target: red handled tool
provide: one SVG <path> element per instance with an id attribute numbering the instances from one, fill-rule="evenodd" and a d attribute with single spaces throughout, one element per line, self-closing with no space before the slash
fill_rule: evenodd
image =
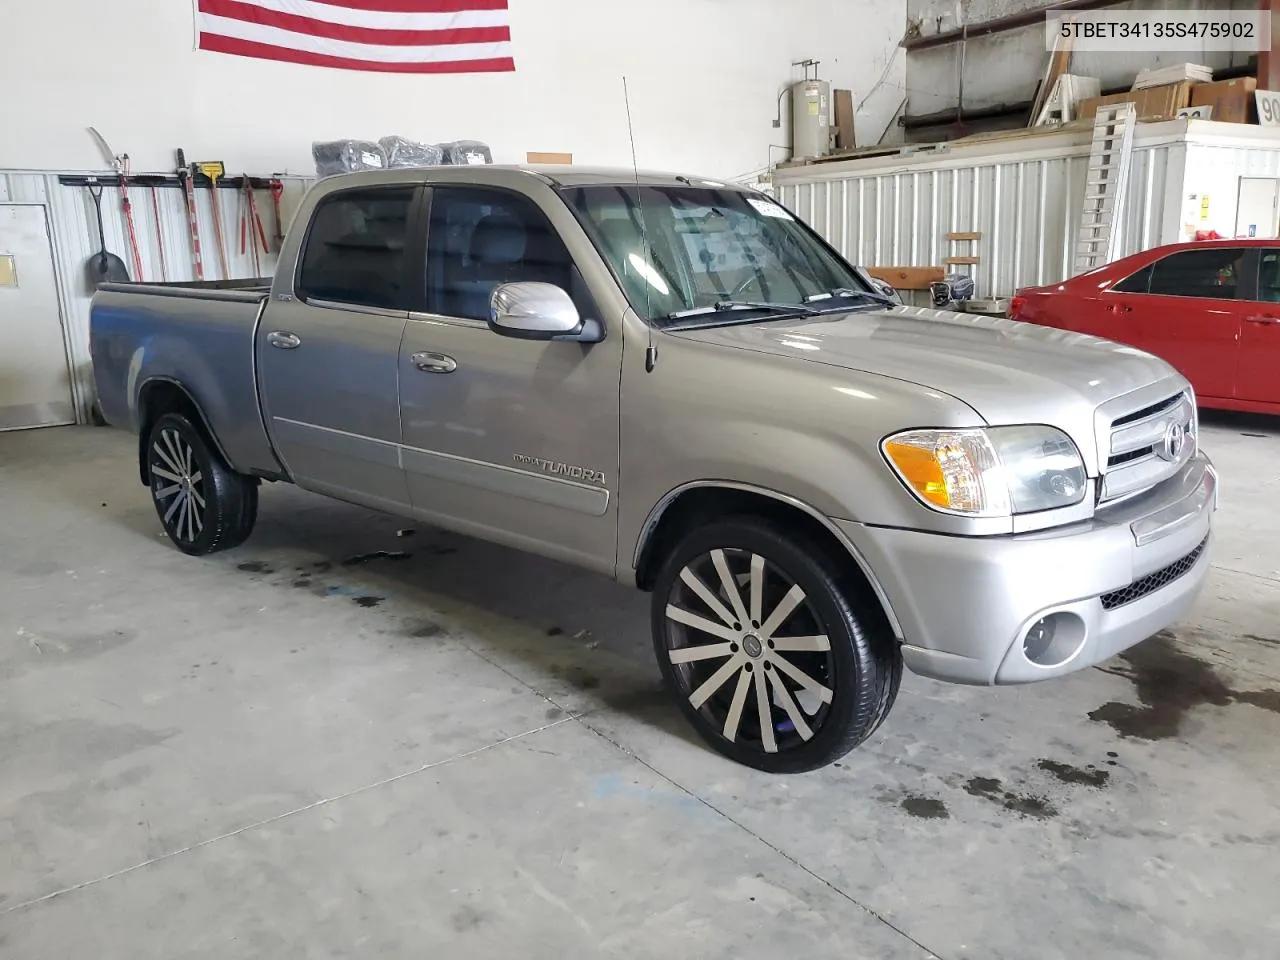
<path id="1" fill-rule="evenodd" d="M 196 281 L 204 281 L 201 245 L 192 170 L 186 163 L 184 151 L 177 149 L 177 175 L 182 185 L 186 204 L 192 250 L 193 273 Z"/>
<path id="2" fill-rule="evenodd" d="M 167 264 L 165 249 L 165 241 L 160 208 L 158 197 L 157 187 L 150 186 L 150 196 L 156 235 L 157 248 L 162 281 L 168 282 Z"/>
<path id="3" fill-rule="evenodd" d="M 137 235 L 133 210 L 128 191 L 128 182 L 130 170 L 129 155 L 123 154 L 117 158 L 117 169 L 119 173 L 121 202 L 127 229 L 130 245 L 131 258 L 133 262 L 135 275 L 140 283 L 144 279 L 142 260 Z"/>
<path id="4" fill-rule="evenodd" d="M 259 243 L 264 254 L 269 252 L 264 229 L 256 207 L 256 197 L 251 178 L 246 173 L 242 179 L 243 202 L 241 207 L 240 230 L 240 252 L 242 256 L 246 254 L 246 247 L 251 248 L 254 268 L 254 277 L 260 276 L 262 271 L 261 261 L 259 253 Z"/>
<path id="5" fill-rule="evenodd" d="M 275 242 L 277 251 L 282 248 L 284 229 L 281 208 L 281 200 L 283 192 L 283 182 L 277 178 L 272 178 L 269 187 L 274 209 L 275 229 L 273 238 Z"/>

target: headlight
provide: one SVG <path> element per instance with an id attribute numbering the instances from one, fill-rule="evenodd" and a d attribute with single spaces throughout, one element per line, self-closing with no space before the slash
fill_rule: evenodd
<path id="1" fill-rule="evenodd" d="M 1078 504 L 1086 493 L 1086 476 L 1081 456 L 1072 441 L 1060 430 L 1045 426 L 1016 426 L 1008 427 L 943 430 L 911 430 L 891 436 L 882 443 L 884 454 L 901 479 L 926 505 L 944 512 L 983 517 L 1030 513 Z"/>

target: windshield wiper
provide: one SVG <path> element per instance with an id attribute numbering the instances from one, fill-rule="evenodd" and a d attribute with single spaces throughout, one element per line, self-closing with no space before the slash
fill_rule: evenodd
<path id="1" fill-rule="evenodd" d="M 860 298 L 894 307 L 901 306 L 901 304 L 889 297 L 874 291 L 858 290 L 850 288 L 836 288 L 827 292 L 811 295 L 805 298 L 805 303 L 810 304 L 824 300 L 842 298 Z"/>
<path id="2" fill-rule="evenodd" d="M 803 303 L 791 303 L 756 301 L 722 300 L 711 305 L 678 311 L 668 314 L 666 320 L 676 321 L 688 318 L 726 312 L 751 310 L 756 311 L 766 311 L 778 314 L 800 315 L 809 316 L 817 314 L 817 311 Z"/>

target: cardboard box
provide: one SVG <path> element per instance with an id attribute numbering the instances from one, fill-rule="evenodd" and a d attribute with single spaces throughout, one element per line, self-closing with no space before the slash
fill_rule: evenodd
<path id="1" fill-rule="evenodd" d="M 1196 85 L 1191 92 L 1190 106 L 1212 106 L 1211 120 L 1217 122 L 1257 123 L 1254 93 L 1257 87 L 1257 80 L 1253 76 Z"/>
<path id="2" fill-rule="evenodd" d="M 548 152 L 526 152 L 526 163 L 533 165 L 571 165 L 573 161 L 572 153 Z"/>
<path id="3" fill-rule="evenodd" d="M 1090 98 L 1082 101 L 1077 106 L 1076 119 L 1092 123 L 1098 107 L 1129 101 L 1134 102 L 1137 118 L 1142 119 L 1173 119 L 1178 110 L 1189 105 L 1193 85 L 1189 82 L 1179 82 L 1122 93 Z"/>
<path id="4" fill-rule="evenodd" d="M 848 90 L 836 89 L 833 96 L 834 104 L 836 143 L 836 149 L 845 150 L 852 149 L 856 146 L 855 137 L 855 111 L 852 92 Z"/>

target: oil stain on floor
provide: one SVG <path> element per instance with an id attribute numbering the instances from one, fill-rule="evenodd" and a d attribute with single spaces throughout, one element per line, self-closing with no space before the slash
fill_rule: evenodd
<path id="1" fill-rule="evenodd" d="M 950 819 L 950 813 L 941 799 L 911 794 L 901 799 L 899 806 L 905 811 L 912 816 L 922 819 Z"/>
<path id="2" fill-rule="evenodd" d="M 1039 769 L 1050 774 L 1065 784 L 1084 785 L 1099 788 L 1105 786 L 1110 777 L 1110 773 L 1104 770 L 1100 770 L 1091 765 L 1082 768 L 1058 761 L 1047 759 L 1042 759 L 1036 764 Z"/>
<path id="3" fill-rule="evenodd" d="M 963 789 L 972 796 L 985 799 L 1021 816 L 1042 819 L 1047 819 L 1057 816 L 1058 812 L 1046 797 L 1030 794 L 1023 794 L 1005 790 L 1001 781 L 995 778 L 973 777 L 964 782 Z"/>
<path id="4" fill-rule="evenodd" d="M 1121 737 L 1154 741 L 1177 737 L 1190 710 L 1200 706 L 1209 705 L 1222 707 L 1237 703 L 1245 703 L 1280 714 L 1280 690 L 1242 691 L 1233 689 L 1216 672 L 1212 666 L 1186 653 L 1176 646 L 1173 635 L 1165 631 L 1119 655 L 1123 666 L 1103 670 L 1132 681 L 1139 705 L 1115 701 L 1105 703 L 1088 714 L 1090 720 L 1109 724 Z"/>

